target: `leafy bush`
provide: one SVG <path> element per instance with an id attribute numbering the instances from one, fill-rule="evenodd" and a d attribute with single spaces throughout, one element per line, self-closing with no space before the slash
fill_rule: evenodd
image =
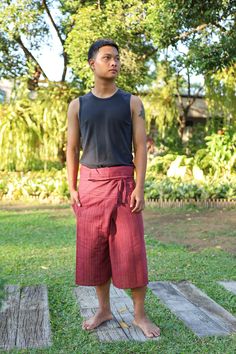
<path id="1" fill-rule="evenodd" d="M 36 198 L 40 200 L 46 199 L 53 200 L 67 200 L 69 196 L 68 184 L 67 180 L 66 167 L 61 170 L 52 169 L 51 171 L 30 171 L 25 173 L 21 172 L 16 172 L 0 173 L 0 195 L 1 199 L 13 200 L 28 199 L 34 199 Z"/>
<path id="2" fill-rule="evenodd" d="M 151 178 L 155 179 L 157 174 L 166 174 L 168 169 L 169 169 L 171 162 L 175 160 L 178 155 L 173 153 L 171 155 L 170 153 L 163 156 L 158 156 L 154 157 L 149 163 L 148 166 L 147 175 Z"/>
<path id="3" fill-rule="evenodd" d="M 55 167 L 58 161 L 64 164 L 65 159 L 67 120 L 66 115 L 69 102 L 79 94 L 79 90 L 71 83 L 51 83 L 46 87 L 39 87 L 35 92 L 35 97 L 31 97 L 25 80 L 22 80 L 12 93 L 10 101 L 0 105 L 0 170 L 11 171 L 26 171 L 34 169 L 44 169 L 50 170 L 53 162 Z"/>
<path id="4" fill-rule="evenodd" d="M 146 180 L 145 187 L 145 194 L 146 198 L 151 199 L 167 199 L 174 200 L 193 199 L 197 200 L 216 199 L 236 199 L 236 176 L 232 176 L 229 180 L 222 179 L 216 180 L 212 178 L 208 178 L 205 182 L 193 181 L 185 181 L 185 182 L 180 179 L 164 177 L 155 181 L 151 180 Z"/>
<path id="5" fill-rule="evenodd" d="M 194 157 L 195 163 L 203 170 L 205 174 L 208 174 L 216 176 L 220 176 L 225 174 L 230 175 L 236 168 L 236 133 L 229 130 L 222 133 L 224 134 L 213 134 L 205 138 L 207 147 L 205 149 L 201 149 L 197 151 Z"/>
<path id="6" fill-rule="evenodd" d="M 61 170 L 41 171 L 29 172 L 25 173 L 21 172 L 16 172 L 0 173 L 0 198 L 4 200 L 30 200 L 34 199 L 52 201 L 68 201 L 69 195 L 67 177 L 65 167 Z M 202 199 L 202 200 L 214 198 L 236 198 L 236 175 L 227 178 L 223 177 L 219 179 L 209 176 L 203 181 L 198 181 L 191 179 L 183 180 L 180 178 L 170 178 L 159 174 L 156 178 L 151 177 L 146 179 L 145 186 L 145 192 L 146 198 L 181 200 L 182 199 Z"/>

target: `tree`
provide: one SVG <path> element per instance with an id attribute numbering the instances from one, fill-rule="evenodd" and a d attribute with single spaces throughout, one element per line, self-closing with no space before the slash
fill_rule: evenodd
<path id="1" fill-rule="evenodd" d="M 28 67 L 33 64 L 35 65 L 35 72 L 40 71 L 46 79 L 47 77 L 44 71 L 33 54 L 32 55 L 32 50 L 39 50 L 41 44 L 42 44 L 44 36 L 48 34 L 48 27 L 45 22 L 43 16 L 44 11 L 40 1 L 21 0 L 15 1 L 2 0 L 0 6 L 0 30 L 1 44 L 0 48 L 1 52 L 0 76 L 7 78 L 20 76 L 28 72 Z M 25 41 L 29 42 L 29 48 L 26 47 Z"/>
<path id="2" fill-rule="evenodd" d="M 187 55 L 192 66 L 197 73 L 204 73 L 215 72 L 222 68 L 230 66 L 236 58 L 236 19 L 235 15 L 236 11 L 236 0 L 210 0 L 206 1 L 196 0 L 183 1 L 177 0 L 150 0 L 147 12 L 147 19 L 154 44 L 159 48 L 167 48 L 171 46 L 175 48 L 181 43 L 185 45 L 188 49 Z"/>
<path id="3" fill-rule="evenodd" d="M 223 127 L 227 128 L 236 129 L 236 94 L 235 96 L 236 88 L 236 80 L 235 82 L 236 74 L 236 64 L 233 64 L 231 67 L 225 68 L 217 72 L 213 75 L 206 76 L 206 90 L 207 100 L 209 107 L 209 111 L 212 118 L 221 118 L 221 122 L 218 122 L 219 126 L 216 125 L 215 130 Z M 210 127 L 212 124 L 212 120 L 208 122 Z"/>
<path id="4" fill-rule="evenodd" d="M 15 87 L 9 104 L 0 105 L 0 153 L 2 157 L 0 163 L 0 170 L 15 170 L 19 171 L 29 169 L 33 169 L 44 168 L 45 170 L 56 161 L 60 162 L 61 166 L 65 164 L 66 136 L 67 125 L 66 116 L 68 104 L 74 96 L 78 95 L 78 89 L 67 83 L 52 83 L 47 87 L 42 87 L 36 91 L 33 98 L 30 97 L 26 80 Z"/>
<path id="5" fill-rule="evenodd" d="M 147 91 L 142 93 L 142 97 L 145 107 L 147 119 L 146 118 L 147 126 L 147 130 L 151 136 L 153 131 L 151 131 L 154 126 L 158 128 L 159 135 L 157 138 L 158 141 L 165 141 L 167 144 L 172 138 L 176 139 L 177 135 L 177 126 L 176 122 L 178 118 L 178 111 L 176 103 L 176 76 L 175 72 L 168 61 L 164 60 L 158 64 L 157 69 L 157 76 L 151 87 Z"/>
<path id="6" fill-rule="evenodd" d="M 122 69 L 121 74 L 118 79 L 118 85 L 133 92 L 137 91 L 137 85 L 141 85 L 148 82 L 151 77 L 149 74 L 149 67 L 148 63 L 151 58 L 155 60 L 157 55 L 156 49 L 152 45 L 150 34 L 147 30 L 145 14 L 147 4 L 143 1 L 138 0 L 118 1 L 107 0 L 102 2 L 97 2 L 94 4 L 81 6 L 73 17 L 74 26 L 69 34 L 66 42 L 66 46 L 70 59 L 70 63 L 74 73 L 84 84 L 86 88 L 91 87 L 93 78 L 91 71 L 87 64 L 87 53 L 90 43 L 96 39 L 102 37 L 114 39 L 120 47 L 122 64 Z"/>
<path id="7" fill-rule="evenodd" d="M 0 5 L 0 25 L 2 41 L 1 50 L 2 61 L 0 67 L 0 75 L 6 77 L 17 77 L 24 74 L 29 73 L 29 68 L 34 68 L 29 85 L 32 89 L 37 86 L 41 73 L 47 81 L 47 76 L 35 57 L 31 50 L 40 50 L 41 44 L 48 42 L 49 28 L 46 18 L 50 21 L 56 32 L 61 43 L 64 63 L 61 82 L 66 81 L 66 75 L 69 65 L 72 70 L 75 83 L 83 89 L 90 87 L 92 82 L 92 77 L 87 65 L 87 51 L 91 42 L 99 37 L 111 37 L 120 44 L 123 69 L 119 81 L 120 85 L 136 92 L 136 85 L 146 83 L 149 77 L 149 69 L 148 62 L 151 57 L 156 58 L 156 51 L 151 42 L 151 37 L 146 29 L 145 10 L 145 1 L 137 0 L 121 1 L 99 1 L 91 4 L 91 1 L 65 1 L 37 0 L 33 2 L 29 0 L 3 0 Z M 55 16 L 55 6 L 59 12 L 59 16 Z"/>

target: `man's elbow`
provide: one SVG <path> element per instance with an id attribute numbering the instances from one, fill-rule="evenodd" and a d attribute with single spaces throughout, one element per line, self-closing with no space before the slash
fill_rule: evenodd
<path id="1" fill-rule="evenodd" d="M 141 142 L 137 144 L 134 144 L 134 151 L 136 152 L 140 151 L 144 152 L 142 151 L 147 151 L 147 149 L 146 142 Z"/>
<path id="2" fill-rule="evenodd" d="M 80 150 L 78 146 L 70 144 L 67 144 L 66 153 L 68 154 L 72 154 L 78 156 L 79 156 Z"/>

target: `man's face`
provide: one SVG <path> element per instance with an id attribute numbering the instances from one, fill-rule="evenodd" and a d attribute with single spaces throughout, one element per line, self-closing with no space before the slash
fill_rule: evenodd
<path id="1" fill-rule="evenodd" d="M 116 48 L 112 46 L 104 46 L 100 48 L 99 49 L 96 55 L 93 59 L 90 59 L 89 64 L 93 71 L 95 76 L 106 79 L 110 79 L 112 80 L 116 78 L 120 70 L 120 61 L 119 54 Z"/>

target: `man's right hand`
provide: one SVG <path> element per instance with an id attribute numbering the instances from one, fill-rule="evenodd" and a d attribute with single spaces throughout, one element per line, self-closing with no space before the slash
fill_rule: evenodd
<path id="1" fill-rule="evenodd" d="M 70 192 L 70 202 L 72 207 L 75 205 L 73 204 L 77 204 L 80 208 L 81 207 L 81 203 L 79 198 L 79 194 L 77 190 L 73 190 L 71 191 Z"/>

